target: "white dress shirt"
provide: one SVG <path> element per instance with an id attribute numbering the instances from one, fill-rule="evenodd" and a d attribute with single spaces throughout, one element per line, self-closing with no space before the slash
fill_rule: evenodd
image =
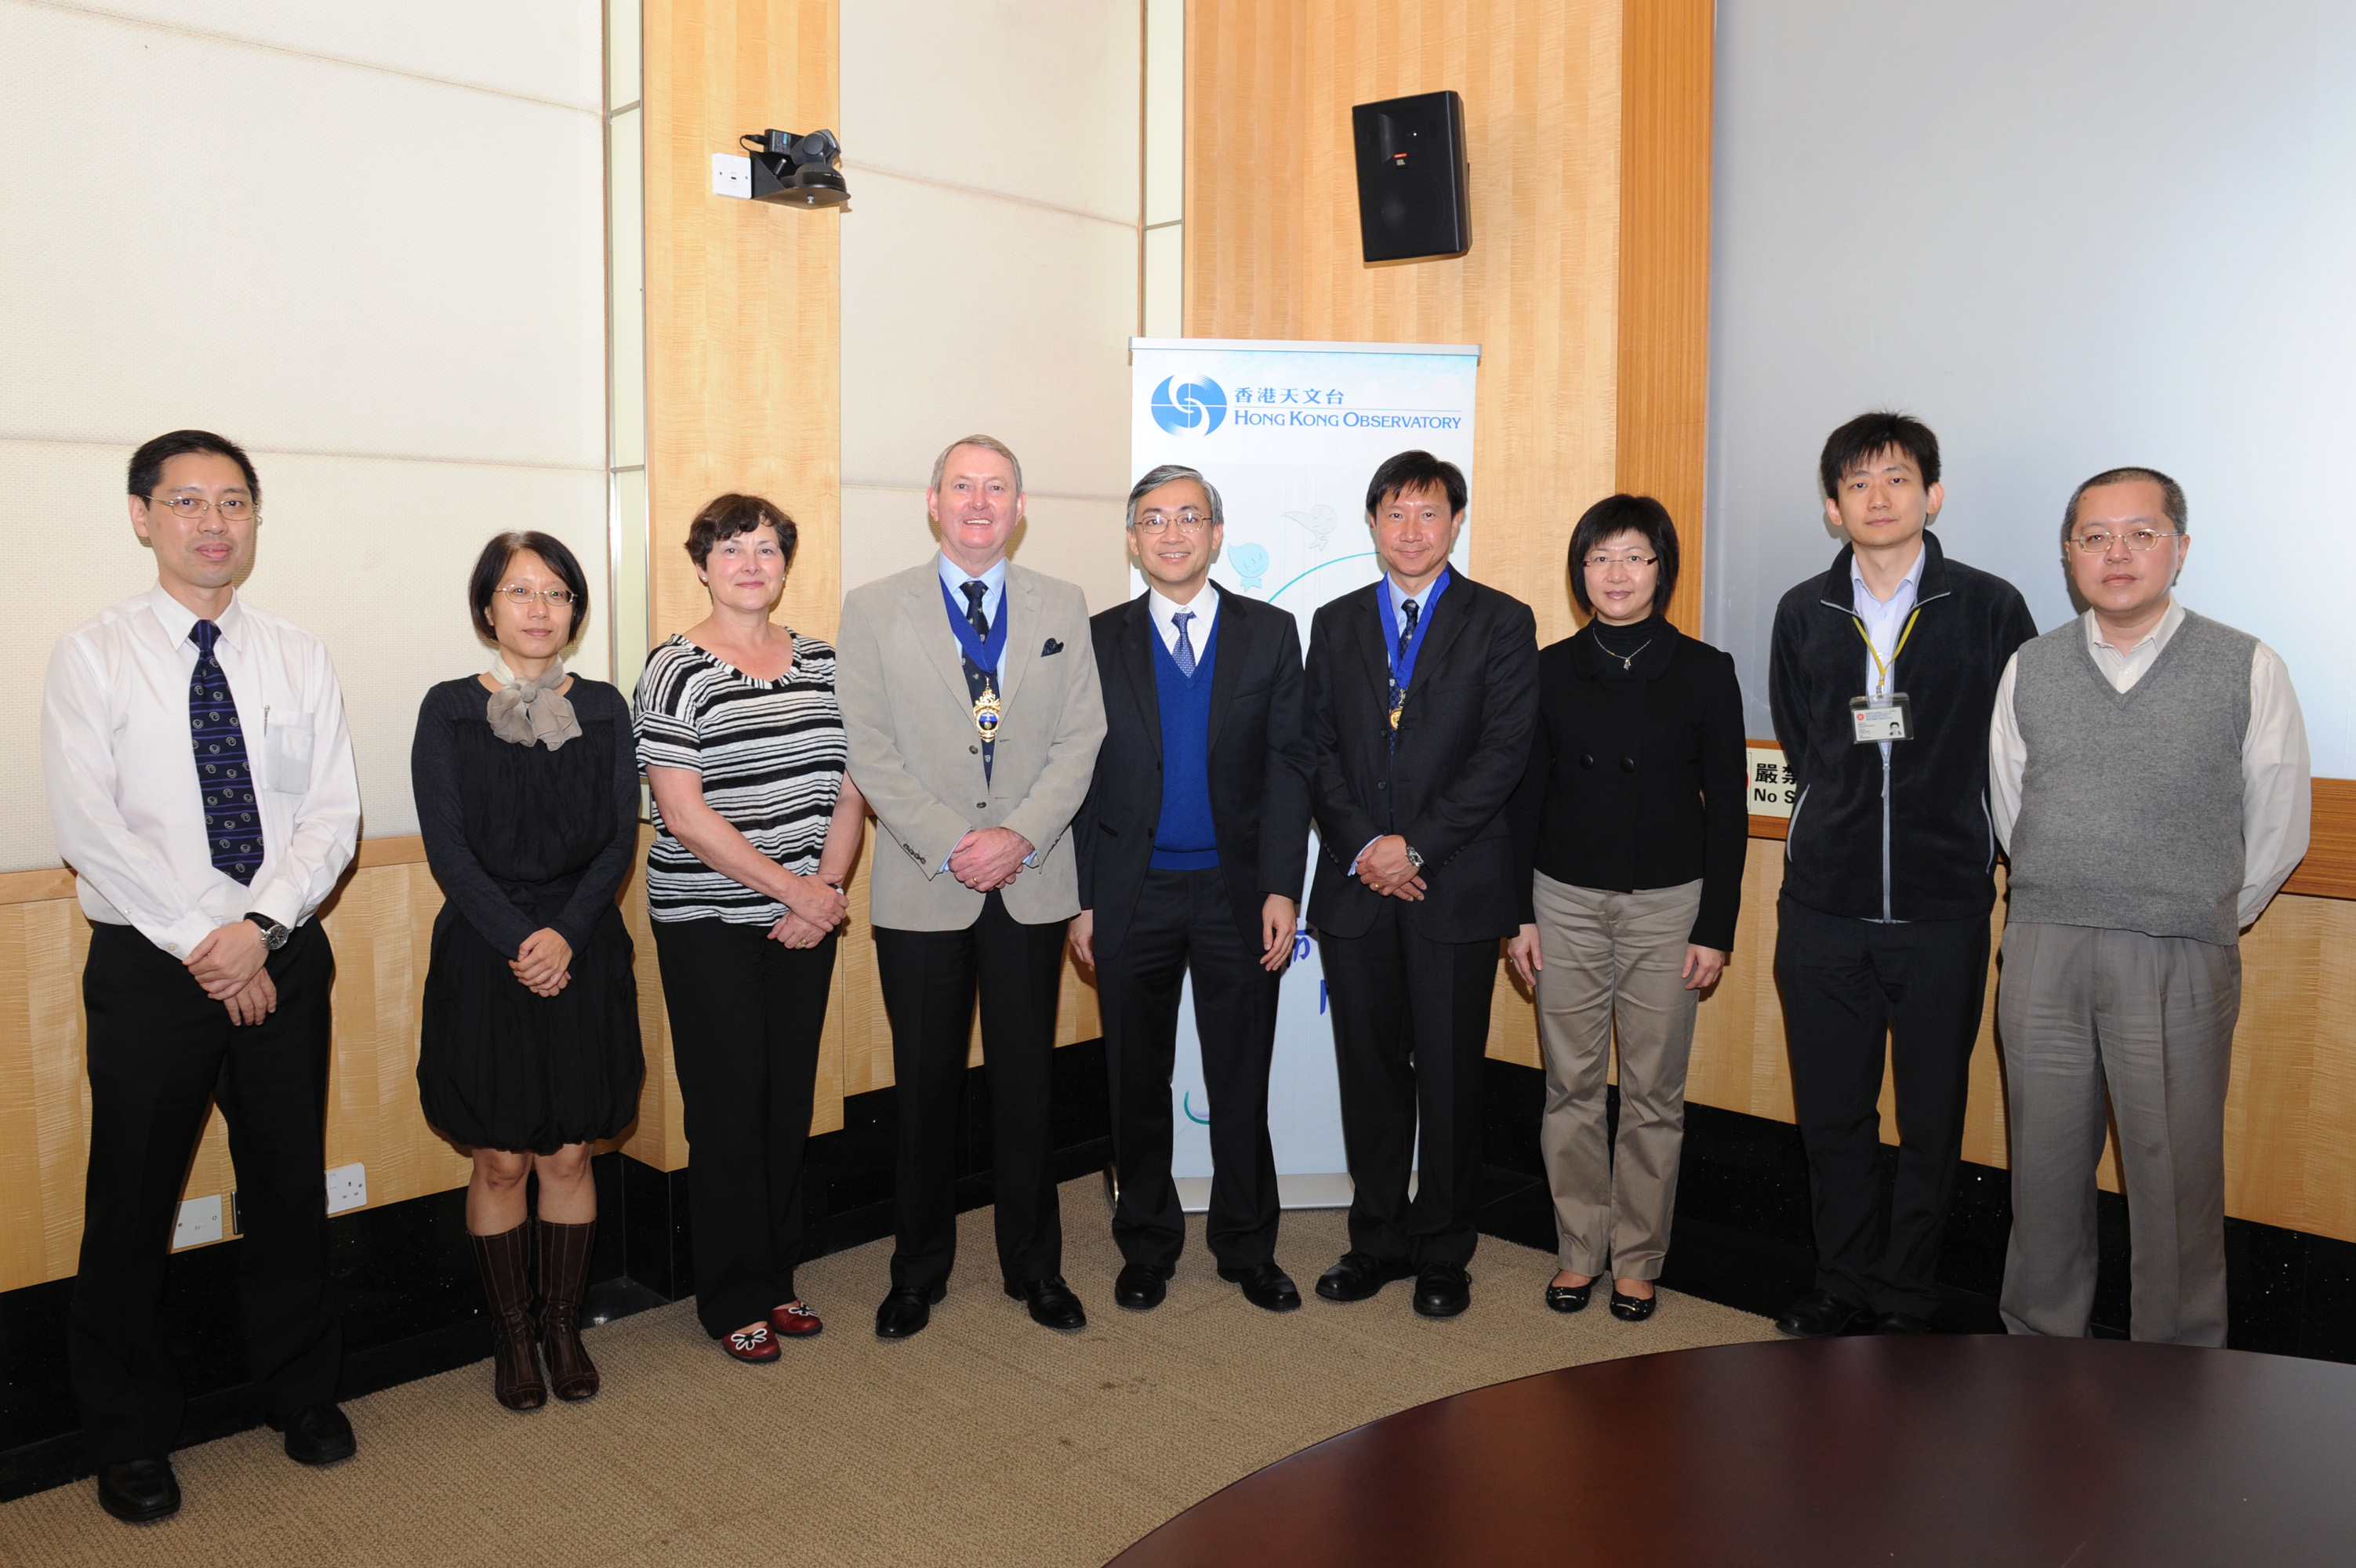
<path id="1" fill-rule="evenodd" d="M 2237 922 L 2245 928 L 2254 921 L 2303 857 L 2308 848 L 2312 805 L 2309 751 L 2302 714 L 2286 664 L 2277 653 L 2260 641 L 2252 657 L 2249 718 L 2241 747 L 2245 871 L 2237 899 Z M 2006 665 L 1996 693 L 1990 736 L 1989 801 L 1995 831 L 2006 848 L 2019 811 L 2027 755 L 2015 704 L 2017 654 Z M 2124 651 L 2107 642 L 2093 609 L 2082 616 L 2088 649 L 2099 668 L 2121 693 L 2133 689 L 2183 623 L 2186 610 L 2171 595 L 2170 605 L 2150 635 Z"/>
<path id="2" fill-rule="evenodd" d="M 1219 594 L 1206 580 L 1191 603 L 1182 605 L 1161 593 L 1158 588 L 1149 590 L 1149 615 L 1160 634 L 1165 648 L 1174 655 L 1179 641 L 1179 630 L 1174 618 L 1179 613 L 1191 613 L 1194 618 L 1186 626 L 1187 637 L 1198 662 L 1208 642 L 1210 629 L 1217 615 Z"/>
<path id="3" fill-rule="evenodd" d="M 255 779 L 262 828 L 263 861 L 250 888 L 213 867 L 190 734 L 189 688 L 198 652 L 189 635 L 198 618 L 161 586 L 110 608 L 59 639 L 49 662 L 41 725 L 44 770 L 59 853 L 76 873 L 80 906 L 92 922 L 133 926 L 155 945 L 181 960 L 211 931 L 256 911 L 289 928 L 308 921 L 353 857 L 361 813 L 356 770 L 337 682 L 325 646 L 314 634 L 234 599 L 219 618 L 215 653 L 232 693 Z"/>
<path id="4" fill-rule="evenodd" d="M 1903 639 L 1908 618 L 1916 606 L 1920 581 L 1929 552 L 1919 541 L 1915 560 L 1887 602 L 1877 598 L 1867 585 L 1862 573 L 1852 555 L 1853 611 L 1863 623 L 1872 645 L 1865 651 L 1865 694 L 1875 698 L 1890 693 L 1899 643 Z M 1886 740 L 1878 743 L 1884 762 L 1891 758 L 1893 743 Z"/>

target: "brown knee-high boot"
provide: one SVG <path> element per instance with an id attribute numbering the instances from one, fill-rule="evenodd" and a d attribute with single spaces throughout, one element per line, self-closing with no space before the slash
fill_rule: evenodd
<path id="1" fill-rule="evenodd" d="M 601 1380 L 578 1332 L 595 1223 L 561 1224 L 540 1220 L 539 1225 L 541 1245 L 543 1346 L 555 1396 L 567 1402 L 589 1399 L 598 1391 Z"/>
<path id="2" fill-rule="evenodd" d="M 504 1407 L 519 1411 L 537 1409 L 544 1403 L 547 1394 L 534 1345 L 531 1315 L 530 1227 L 529 1221 L 496 1236 L 469 1234 L 492 1312 L 495 1341 L 495 1396 Z"/>

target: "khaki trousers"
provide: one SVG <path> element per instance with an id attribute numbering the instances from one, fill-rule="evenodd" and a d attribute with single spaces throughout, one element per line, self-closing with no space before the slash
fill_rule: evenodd
<path id="1" fill-rule="evenodd" d="M 2132 1338 L 2214 1348 L 2227 1343 L 2222 1123 L 2242 983 L 2239 947 L 2094 928 L 2025 923 L 2005 928 L 1997 1015 L 2005 1063 L 2014 1213 L 1999 1308 L 2009 1331 L 2071 1337 L 2087 1333 L 2096 1279 L 2096 1168 L 2106 1140 L 2105 1101 L 2117 1123 L 2129 1214 Z"/>
<path id="2" fill-rule="evenodd" d="M 1703 883 L 1622 894 L 1573 886 L 1534 873 L 1534 902 L 1543 956 L 1536 991 L 1547 1090 L 1540 1141 L 1557 1212 L 1559 1267 L 1579 1274 L 1657 1280 L 1668 1244 L 1682 1144 L 1685 1083 L 1699 993 L 1687 989 L 1681 972 Z M 1606 1079 L 1617 1019 L 1621 1101 L 1616 1152 L 1606 1148 Z"/>

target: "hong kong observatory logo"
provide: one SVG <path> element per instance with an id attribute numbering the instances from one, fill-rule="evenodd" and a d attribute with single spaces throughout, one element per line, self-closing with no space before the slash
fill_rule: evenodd
<path id="1" fill-rule="evenodd" d="M 1207 377 L 1173 388 L 1175 377 L 1165 378 L 1153 392 L 1150 405 L 1152 418 L 1162 431 L 1173 435 L 1183 430 L 1194 430 L 1205 435 L 1216 430 L 1228 415 L 1228 399 L 1218 382 Z"/>

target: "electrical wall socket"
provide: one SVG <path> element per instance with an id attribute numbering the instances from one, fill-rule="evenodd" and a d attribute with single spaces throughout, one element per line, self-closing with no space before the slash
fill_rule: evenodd
<path id="1" fill-rule="evenodd" d="M 748 156 L 716 153 L 712 155 L 712 195 L 746 199 L 751 199 L 751 162 Z"/>
<path id="2" fill-rule="evenodd" d="M 223 1202 L 220 1194 L 184 1201 L 178 1208 L 172 1245 L 174 1251 L 223 1240 Z"/>
<path id="3" fill-rule="evenodd" d="M 365 1206 L 368 1200 L 364 1165 L 357 1162 L 327 1170 L 325 1174 L 327 1214 L 334 1215 Z"/>

